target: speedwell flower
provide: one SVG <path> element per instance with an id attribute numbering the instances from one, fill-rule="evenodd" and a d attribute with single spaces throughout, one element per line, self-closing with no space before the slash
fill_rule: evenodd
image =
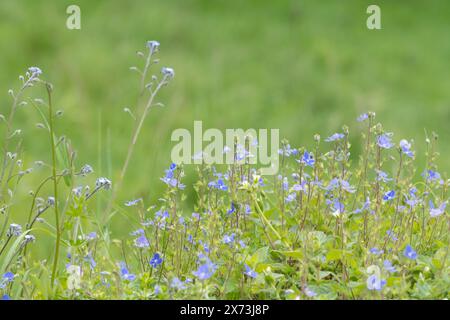
<path id="1" fill-rule="evenodd" d="M 149 263 L 150 263 L 150 265 L 154 268 L 155 268 L 162 263 L 163 260 L 159 254 L 160 253 L 155 253 Z"/>
<path id="2" fill-rule="evenodd" d="M 389 201 L 395 198 L 395 191 L 393 190 L 386 192 L 383 197 L 384 202 L 385 201 Z"/>
<path id="3" fill-rule="evenodd" d="M 341 133 L 336 133 L 332 135 L 325 139 L 326 142 L 331 142 L 335 141 L 340 140 L 345 137 L 345 135 Z"/>
<path id="4" fill-rule="evenodd" d="M 405 155 L 411 158 L 415 157 L 414 156 L 414 152 L 411 151 L 411 145 L 407 140 L 403 139 L 402 139 L 399 144 L 402 151 Z"/>
<path id="5" fill-rule="evenodd" d="M 245 265 L 245 269 L 244 274 L 252 278 L 256 278 L 258 274 L 257 272 L 253 270 L 246 264 Z"/>
<path id="6" fill-rule="evenodd" d="M 405 257 L 409 258 L 407 259 L 415 260 L 417 258 L 417 254 L 415 250 L 408 244 L 405 249 L 404 252 Z"/>
<path id="7" fill-rule="evenodd" d="M 429 201 L 430 211 L 430 216 L 433 217 L 437 217 L 441 215 L 445 212 L 446 205 L 447 203 L 445 202 L 441 203 L 441 205 L 437 208 L 436 209 L 432 200 Z"/>
<path id="8" fill-rule="evenodd" d="M 379 135 L 377 139 L 377 143 L 379 147 L 386 149 L 389 149 L 393 147 L 394 145 L 391 140 L 392 133 L 385 133 L 385 134 Z"/>

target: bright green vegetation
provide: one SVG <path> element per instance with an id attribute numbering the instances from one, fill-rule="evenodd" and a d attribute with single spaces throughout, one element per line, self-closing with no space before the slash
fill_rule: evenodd
<path id="1" fill-rule="evenodd" d="M 2 154 L 0 241 L 0 293 L 22 298 L 448 298 L 449 221 L 444 206 L 448 200 L 449 115 L 450 81 L 447 70 L 450 45 L 447 33 L 449 4 L 443 1 L 411 2 L 409 6 L 381 0 L 383 30 L 370 32 L 365 26 L 367 4 L 357 1 L 319 3 L 315 1 L 237 1 L 189 1 L 79 2 L 82 12 L 82 30 L 72 31 L 65 29 L 65 10 L 70 1 L 14 1 L 0 3 L 0 47 L 2 66 L 0 77 L 0 112 L 7 120 L 0 123 Z M 170 135 L 175 128 L 192 128 L 193 120 L 202 120 L 205 128 L 275 128 L 295 146 L 303 146 L 285 159 L 280 178 L 265 178 L 263 187 L 246 163 L 216 169 L 227 177 L 214 175 L 213 167 L 180 166 L 170 170 L 187 188 L 164 184 L 160 179 L 170 163 Z M 152 102 L 166 105 L 150 109 L 125 171 L 123 167 L 134 126 L 133 118 L 122 110 L 128 106 L 140 119 L 143 109 L 139 78 L 128 69 L 132 64 L 142 69 L 142 61 L 132 54 L 151 38 L 161 42 L 160 64 L 150 70 L 161 79 L 160 67 L 173 67 L 177 74 Z M 38 80 L 36 88 L 27 88 L 17 100 L 5 93 L 12 87 L 16 98 L 21 84 L 15 77 L 34 64 L 43 70 L 42 79 L 52 82 L 54 90 Z M 392 148 L 384 148 L 376 141 L 386 132 L 394 132 Z M 399 146 L 401 139 L 407 139 L 415 158 L 411 160 Z M 315 160 L 313 167 L 294 161 L 301 159 L 307 149 Z M 369 109 L 377 113 L 359 125 L 354 119 Z M 344 137 L 332 143 L 323 141 L 334 132 L 344 132 Z M 223 177 L 226 191 L 208 184 Z M 84 163 L 93 166 L 94 173 L 79 175 Z M 238 178 L 229 180 L 233 172 L 245 173 L 247 184 Z M 390 180 L 380 183 L 378 169 L 386 172 Z M 370 205 L 360 212 L 354 212 L 370 197 Z M 125 201 L 143 198 L 132 207 L 124 206 Z M 306 188 L 294 177 L 305 174 Z M 71 190 L 81 185 L 91 187 L 79 193 Z M 21 224 L 20 232 L 10 227 L 11 223 Z M 318 132 L 322 136 L 320 144 L 312 138 Z M 21 171 L 33 167 L 33 173 L 22 175 Z M 354 134 L 361 126 L 365 135 Z"/>

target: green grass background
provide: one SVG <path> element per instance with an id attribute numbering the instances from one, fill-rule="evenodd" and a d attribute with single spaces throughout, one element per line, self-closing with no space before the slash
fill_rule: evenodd
<path id="1" fill-rule="evenodd" d="M 280 136 L 288 138 L 293 146 L 312 145 L 312 135 L 319 133 L 324 137 L 339 130 L 344 123 L 350 125 L 355 156 L 358 152 L 359 133 L 355 117 L 366 110 L 373 110 L 386 129 L 395 132 L 395 140 L 413 138 L 419 154 L 424 152 L 424 129 L 438 132 L 440 139 L 442 172 L 449 169 L 450 76 L 449 72 L 450 50 L 450 1 L 342 1 L 334 0 L 282 1 L 168 0 L 154 1 L 17 1 L 0 2 L 0 113 L 5 113 L 11 103 L 6 90 L 18 84 L 17 76 L 32 64 L 41 67 L 45 78 L 54 84 L 56 107 L 66 112 L 57 125 L 58 132 L 70 137 L 78 152 L 78 164 L 89 163 L 94 167 L 96 174 L 111 177 L 114 182 L 124 158 L 131 131 L 131 119 L 122 111 L 124 107 L 132 107 L 136 99 L 139 78 L 128 67 L 141 63 L 134 51 L 143 49 L 146 41 L 155 39 L 161 42 L 161 65 L 173 67 L 177 73 L 175 79 L 162 93 L 159 100 L 167 106 L 153 110 L 147 119 L 126 178 L 120 201 L 145 196 L 147 204 L 159 197 L 164 185 L 159 179 L 170 162 L 171 132 L 177 128 L 192 128 L 194 120 L 202 120 L 205 128 L 280 128 Z M 35 125 L 37 118 L 31 110 L 21 109 L 16 126 L 23 130 L 26 159 L 49 161 L 48 139 Z M 373 2 L 381 6 L 382 30 L 371 31 L 366 28 L 366 7 Z M 81 8 L 82 30 L 66 30 L 66 6 L 77 3 Z M 417 160 L 419 166 L 423 166 L 424 158 L 420 155 Z"/>

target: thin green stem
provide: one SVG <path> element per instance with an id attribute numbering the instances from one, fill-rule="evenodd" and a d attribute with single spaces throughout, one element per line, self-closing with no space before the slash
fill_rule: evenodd
<path id="1" fill-rule="evenodd" d="M 53 185 L 55 202 L 54 204 L 55 222 L 56 234 L 55 253 L 53 263 L 52 273 L 51 278 L 51 284 L 53 288 L 57 271 L 59 254 L 60 248 L 61 236 L 59 220 L 58 203 L 58 189 L 57 185 L 56 162 L 56 146 L 54 137 L 54 125 L 53 120 L 52 101 L 51 96 L 52 88 L 50 84 L 46 82 L 46 86 L 48 97 L 49 122 L 50 136 L 51 150 L 52 158 L 52 169 Z"/>

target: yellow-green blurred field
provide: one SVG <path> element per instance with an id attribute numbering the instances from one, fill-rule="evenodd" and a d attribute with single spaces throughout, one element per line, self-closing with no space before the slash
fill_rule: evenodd
<path id="1" fill-rule="evenodd" d="M 194 120 L 202 120 L 204 127 L 231 128 L 280 128 L 280 136 L 287 138 L 293 146 L 312 145 L 312 136 L 316 133 L 326 136 L 340 129 L 344 122 L 350 126 L 354 143 L 359 139 L 355 118 L 364 111 L 373 110 L 386 129 L 394 131 L 396 140 L 411 138 L 417 141 L 418 163 L 423 162 L 425 132 L 436 131 L 440 135 L 441 172 L 450 169 L 449 161 L 450 79 L 449 71 L 450 43 L 448 32 L 450 25 L 450 2 L 444 1 L 377 1 L 382 13 L 382 30 L 369 31 L 366 27 L 366 8 L 373 1 L 192 1 L 19 1 L 0 2 L 0 114 L 9 109 L 10 99 L 6 90 L 17 85 L 17 77 L 33 64 L 44 70 L 43 78 L 54 84 L 56 108 L 64 110 L 64 117 L 58 121 L 57 130 L 71 139 L 78 152 L 79 163 L 90 163 L 98 175 L 108 176 L 114 181 L 122 163 L 130 137 L 131 120 L 122 109 L 134 105 L 138 90 L 138 77 L 128 69 L 139 62 L 134 51 L 144 48 L 146 41 L 155 39 L 161 42 L 160 64 L 174 67 L 176 77 L 158 98 L 166 107 L 152 110 L 138 144 L 119 199 L 123 201 L 142 196 L 150 200 L 157 200 L 164 185 L 159 179 L 170 162 L 171 132 L 178 127 L 192 128 Z M 23 131 L 25 156 L 29 160 L 49 160 L 46 135 L 36 128 L 37 116 L 23 108 L 19 113 L 16 126 Z M 81 9 L 82 30 L 67 30 L 66 25 L 66 6 L 77 3 Z"/>

